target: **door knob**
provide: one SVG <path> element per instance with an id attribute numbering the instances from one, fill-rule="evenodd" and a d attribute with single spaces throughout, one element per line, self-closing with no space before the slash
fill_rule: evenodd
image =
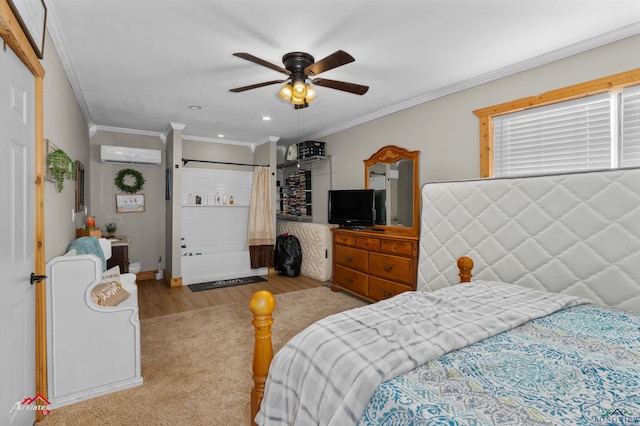
<path id="1" fill-rule="evenodd" d="M 34 275 L 36 274 L 32 272 L 30 276 L 30 284 L 32 285 L 36 282 L 38 282 L 47 278 L 47 276 L 45 275 Z"/>

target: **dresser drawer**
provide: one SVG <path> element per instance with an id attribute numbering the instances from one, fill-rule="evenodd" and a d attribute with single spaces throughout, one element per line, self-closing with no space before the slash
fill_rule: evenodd
<path id="1" fill-rule="evenodd" d="M 336 243 L 336 244 L 340 244 L 349 246 L 353 246 L 352 247 L 356 245 L 356 240 L 354 236 L 337 233 L 334 233 L 334 239 Z"/>
<path id="2" fill-rule="evenodd" d="M 338 265 L 336 265 L 334 272 L 334 283 L 340 286 L 365 296 L 367 295 L 367 275 Z"/>
<path id="3" fill-rule="evenodd" d="M 368 263 L 367 258 L 367 252 L 356 248 L 339 245 L 335 245 L 334 261 L 336 265 L 340 265 L 363 272 L 366 272 Z"/>
<path id="4" fill-rule="evenodd" d="M 410 242 L 401 241 L 385 240 L 381 240 L 381 252 L 394 255 L 411 257 L 413 254 L 413 247 L 414 245 Z"/>
<path id="5" fill-rule="evenodd" d="M 402 282 L 411 285 L 412 283 L 412 259 L 403 257 L 387 255 L 378 253 L 369 253 L 369 257 L 368 272 L 379 277 L 386 278 L 398 282 Z"/>
<path id="6" fill-rule="evenodd" d="M 376 238 L 360 237 L 356 237 L 356 247 L 361 249 L 373 251 L 380 251 L 381 244 L 380 239 Z"/>
<path id="7" fill-rule="evenodd" d="M 377 300 L 381 300 L 386 299 L 406 291 L 411 291 L 411 286 L 404 285 L 389 281 L 373 277 L 369 277 L 368 286 L 368 296 L 373 299 Z"/>

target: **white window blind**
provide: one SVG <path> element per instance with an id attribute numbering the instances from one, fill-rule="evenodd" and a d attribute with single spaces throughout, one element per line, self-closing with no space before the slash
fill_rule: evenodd
<path id="1" fill-rule="evenodd" d="M 640 86 L 634 86 L 623 89 L 622 94 L 621 110 L 622 124 L 622 129 L 621 166 L 625 167 L 636 166 L 640 166 Z"/>
<path id="2" fill-rule="evenodd" d="M 617 138 L 612 123 L 612 111 L 616 110 L 612 101 L 613 94 L 605 93 L 537 108 L 494 117 L 494 176 L 510 176 L 555 173 L 589 169 L 613 168 L 613 161 L 612 150 Z"/>

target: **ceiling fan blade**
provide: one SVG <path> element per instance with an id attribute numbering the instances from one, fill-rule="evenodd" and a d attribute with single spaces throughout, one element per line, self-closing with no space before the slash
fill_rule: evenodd
<path id="1" fill-rule="evenodd" d="M 327 87 L 334 89 L 343 91 L 348 92 L 359 95 L 364 95 L 368 91 L 369 87 L 367 86 L 351 83 L 345 82 L 326 79 L 319 78 L 312 80 L 313 84 L 320 86 Z"/>
<path id="2" fill-rule="evenodd" d="M 289 76 L 291 72 L 279 66 L 259 58 L 255 56 L 248 53 L 242 52 L 237 52 L 232 55 L 266 67 L 285 74 Z"/>
<path id="3" fill-rule="evenodd" d="M 332 54 L 310 65 L 304 69 L 304 73 L 309 76 L 314 76 L 329 70 L 349 63 L 355 61 L 355 60 L 351 55 L 344 51 L 338 50 Z"/>
<path id="4" fill-rule="evenodd" d="M 285 82 L 288 80 L 275 80 L 271 81 L 265 82 L 246 86 L 230 89 L 231 92 L 237 93 L 253 89 L 271 85 Z"/>

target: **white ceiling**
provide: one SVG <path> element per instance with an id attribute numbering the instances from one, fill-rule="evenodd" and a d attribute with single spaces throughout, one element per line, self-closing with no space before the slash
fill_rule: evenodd
<path id="1" fill-rule="evenodd" d="M 185 124 L 184 135 L 215 141 L 221 133 L 225 140 L 261 144 L 274 135 L 284 145 L 297 140 L 314 139 L 447 94 L 640 33 L 640 0 L 256 0 L 48 0 L 48 28 L 90 128 L 127 129 L 144 133 L 163 134 L 171 123 Z M 321 74 L 323 78 L 370 85 L 369 92 L 361 96 L 317 86 L 318 97 L 307 109 L 295 110 L 277 97 L 278 84 L 236 94 L 228 89 L 286 77 L 275 71 L 233 56 L 233 52 L 247 52 L 282 67 L 281 56 L 290 51 L 306 51 L 319 60 L 339 49 L 349 52 L 357 61 Z M 189 110 L 189 105 L 203 106 L 200 111 Z"/>

